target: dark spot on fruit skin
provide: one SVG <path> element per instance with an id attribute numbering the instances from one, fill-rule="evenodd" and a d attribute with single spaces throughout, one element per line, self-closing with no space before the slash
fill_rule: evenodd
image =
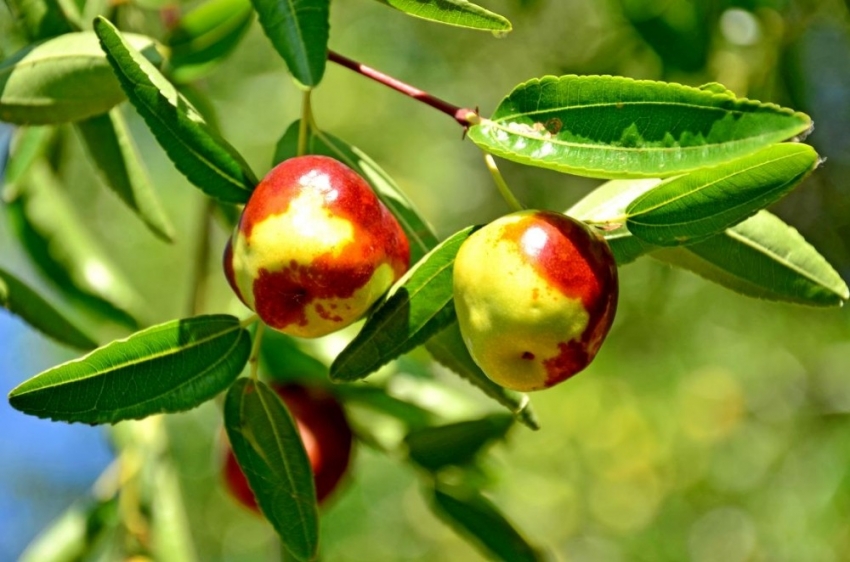
<path id="1" fill-rule="evenodd" d="M 352 240 L 335 253 L 319 256 L 308 266 L 298 266 L 294 261 L 283 271 L 261 271 L 254 284 L 255 309 L 265 322 L 279 329 L 295 323 L 303 326 L 307 323 L 305 309 L 314 299 L 348 298 L 367 283 L 380 263 L 389 262 L 397 279 L 407 270 L 409 263 L 409 243 L 396 219 L 377 198 L 367 183 L 348 167 L 333 159 L 321 156 L 306 156 L 285 161 L 272 170 L 256 188 L 240 220 L 239 229 L 250 247 L 253 227 L 270 216 L 285 213 L 293 199 L 307 191 L 321 194 L 326 209 L 334 216 L 348 221 L 353 227 Z M 329 320 L 336 321 L 339 315 L 329 316 Z"/>
<path id="2" fill-rule="evenodd" d="M 526 351 L 521 355 L 522 359 L 527 360 L 532 360 L 536 357 L 535 356 L 532 352 L 528 351 Z"/>

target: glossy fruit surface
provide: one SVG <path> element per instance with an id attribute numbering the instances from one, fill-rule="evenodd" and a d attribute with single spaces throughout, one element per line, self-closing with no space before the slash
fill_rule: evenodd
<path id="1" fill-rule="evenodd" d="M 309 460 L 313 471 L 318 503 L 323 502 L 337 487 L 347 471 L 350 461 L 353 442 L 353 436 L 344 412 L 341 406 L 334 397 L 320 389 L 291 384 L 287 385 L 274 384 L 273 388 L 285 403 L 296 422 Z M 242 504 L 258 512 L 257 502 L 244 474 L 238 464 L 229 444 L 226 449 L 223 468 L 223 476 L 228 491 Z"/>
<path id="2" fill-rule="evenodd" d="M 614 318 L 618 294 L 617 272 L 614 257 L 603 238 L 581 222 L 554 212 L 528 210 L 505 216 L 476 231 L 461 247 L 454 264 L 454 298 L 461 333 L 473 359 L 492 380 L 505 387 L 523 391 L 543 389 L 563 381 L 585 368 L 594 358 L 609 330 Z"/>
<path id="3" fill-rule="evenodd" d="M 336 331 L 359 319 L 380 296 L 407 270 L 409 263 L 409 246 L 407 238 L 395 218 L 378 199 L 364 179 L 342 163 L 324 156 L 304 156 L 286 160 L 271 170 L 255 189 L 225 250 L 224 267 L 226 277 L 239 298 L 271 327 L 294 336 L 317 337 Z"/>

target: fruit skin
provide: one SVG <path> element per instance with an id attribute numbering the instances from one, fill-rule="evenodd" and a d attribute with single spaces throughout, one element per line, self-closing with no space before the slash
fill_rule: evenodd
<path id="1" fill-rule="evenodd" d="M 559 383 L 585 368 L 594 358 L 609 330 L 614 319 L 618 295 L 617 266 L 609 247 L 602 237 L 581 222 L 555 212 L 528 210 L 504 216 L 475 232 L 462 245 L 456 257 L 453 275 L 454 297 L 460 330 L 471 356 L 488 377 L 504 387 L 522 391 L 540 390 Z"/>
<path id="2" fill-rule="evenodd" d="M 294 384 L 283 385 L 278 383 L 271 386 L 285 403 L 296 422 L 313 471 L 318 503 L 322 503 L 335 490 L 346 473 L 350 462 L 353 440 L 353 435 L 342 407 L 333 396 L 318 388 L 310 388 Z M 256 500 L 229 444 L 226 449 L 222 472 L 227 489 L 241 504 L 255 511 L 260 512 Z"/>
<path id="3" fill-rule="evenodd" d="M 397 220 L 378 199 L 364 179 L 342 163 L 324 156 L 303 156 L 286 160 L 271 170 L 255 189 L 224 252 L 224 270 L 229 283 L 241 300 L 272 328 L 298 337 L 319 337 L 338 330 L 359 319 L 384 292 L 405 273 L 409 265 L 409 243 Z"/>

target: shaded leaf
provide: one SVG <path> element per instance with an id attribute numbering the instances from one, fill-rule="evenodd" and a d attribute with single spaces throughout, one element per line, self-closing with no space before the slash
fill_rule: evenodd
<path id="1" fill-rule="evenodd" d="M 410 244 L 410 259 L 413 264 L 417 263 L 424 255 L 438 244 L 438 240 L 428 224 L 418 213 L 411 202 L 390 177 L 368 156 L 359 149 L 328 133 L 311 129 L 308 136 L 307 153 L 332 157 L 342 162 L 366 179 L 384 205 L 391 211 L 402 227 Z M 300 121 L 296 121 L 291 124 L 278 142 L 274 157 L 273 165 L 296 156 Z"/>
<path id="2" fill-rule="evenodd" d="M 838 306 L 850 297 L 847 285 L 827 261 L 795 229 L 767 211 L 762 211 L 726 231 L 702 242 L 683 247 L 663 249 L 652 254 L 658 259 L 693 272 L 709 280 L 745 295 L 764 299 L 819 306 Z"/>
<path id="3" fill-rule="evenodd" d="M 465 0 L 377 0 L 380 2 L 415 17 L 427 20 L 459 27 L 498 32 L 509 32 L 512 28 L 511 23 L 504 17 Z"/>
<path id="4" fill-rule="evenodd" d="M 312 379 L 327 382 L 329 368 L 326 365 L 314 357 L 303 351 L 294 338 L 283 333 L 268 329 L 264 333 L 261 351 L 261 356 L 265 364 L 267 372 L 272 379 L 284 381 Z"/>
<path id="5" fill-rule="evenodd" d="M 7 0 L 6 4 L 16 19 L 20 27 L 24 29 L 32 42 L 77 31 L 63 10 L 63 4 L 56 0 Z"/>
<path id="6" fill-rule="evenodd" d="M 634 80 L 622 77 L 569 75 L 561 77 L 548 76 L 518 85 L 500 104 L 491 117 L 470 128 L 469 137 L 484 150 L 513 161 L 588 177 L 615 178 L 668 177 L 719 163 L 751 153 L 765 146 L 803 134 L 812 127 L 808 116 L 771 104 L 735 97 L 727 93 L 688 87 L 673 83 Z"/>
<path id="7" fill-rule="evenodd" d="M 47 148 L 53 139 L 55 131 L 54 127 L 44 126 L 28 126 L 20 129 L 15 135 L 14 150 L 5 169 L 5 181 L 6 185 L 3 192 L 3 199 L 10 201 L 16 197 L 15 184 L 25 177 L 33 163 L 43 156 Z"/>
<path id="8" fill-rule="evenodd" d="M 261 510 L 280 536 L 286 550 L 293 558 L 303 561 L 312 560 L 318 548 L 318 511 L 313 473 L 296 424 L 285 406 L 274 391 L 260 381 L 244 378 L 236 381 L 228 392 L 224 407 L 225 427 L 236 458 L 246 477 Z"/>
<path id="9" fill-rule="evenodd" d="M 235 149 L 208 128 L 199 114 L 149 62 L 127 43 L 111 23 L 100 17 L 95 20 L 94 29 L 101 41 L 101 45 L 125 93 L 176 167 L 195 185 L 209 195 L 225 202 L 236 203 L 246 203 L 257 180 L 252 171 Z"/>
<path id="10" fill-rule="evenodd" d="M 20 124 L 52 124 L 76 121 L 106 112 L 125 98 L 94 33 L 88 31 L 62 35 L 24 48 L 0 64 L 0 120 Z M 127 34 L 126 40 L 152 68 L 162 61 L 151 38 L 135 34 Z"/>
<path id="11" fill-rule="evenodd" d="M 514 421 L 513 415 L 495 414 L 477 420 L 465 421 L 441 426 L 421 428 L 408 433 L 405 439 L 410 459 L 429 471 L 436 471 L 448 465 L 460 466 L 471 463 L 485 447 L 493 441 L 504 438 Z"/>
<path id="12" fill-rule="evenodd" d="M 260 24 L 276 50 L 284 60 L 294 78 L 301 84 L 307 87 L 314 87 L 319 84 L 324 74 L 327 57 L 327 46 L 329 34 L 329 10 L 330 0 L 250 0 L 258 14 Z"/>
<path id="13" fill-rule="evenodd" d="M 165 40 L 165 44 L 171 49 L 170 64 L 172 68 L 171 75 L 177 82 L 190 82 L 204 76 L 233 51 L 248 30 L 253 18 L 254 10 L 249 0 L 209 0 L 183 16 Z"/>
<path id="14" fill-rule="evenodd" d="M 50 337 L 62 343 L 81 349 L 94 349 L 98 344 L 87 334 L 74 324 L 35 291 L 30 288 L 22 281 L 7 271 L 0 268 L 0 306 L 19 316 L 30 325 Z"/>
<path id="15" fill-rule="evenodd" d="M 342 397 L 346 403 L 356 403 L 399 420 L 406 424 L 411 429 L 424 427 L 433 424 L 433 414 L 421 407 L 391 395 L 387 393 L 386 389 L 372 386 L 365 386 L 348 384 L 334 387 L 333 391 L 335 395 Z"/>
<path id="16" fill-rule="evenodd" d="M 499 559 L 520 562 L 534 562 L 542 560 L 541 556 L 524 538 L 493 503 L 488 500 L 476 490 L 460 487 L 452 487 L 445 485 L 438 485 L 433 491 L 432 506 L 437 514 L 454 528 L 470 538 L 487 554 Z"/>
<path id="17" fill-rule="evenodd" d="M 783 196 L 807 176 L 819 163 L 818 155 L 810 145 L 785 143 L 767 147 L 747 156 L 663 182 L 634 200 L 627 208 L 627 227 L 631 233 L 649 243 L 664 246 L 678 245 L 702 239 L 719 232 L 745 219 Z"/>
<path id="18" fill-rule="evenodd" d="M 184 411 L 196 407 L 227 388 L 239 374 L 247 361 L 251 345 L 249 334 L 235 317 L 224 315 L 211 315 L 172 321 L 152 327 L 106 345 L 79 359 L 70 361 L 50 369 L 23 383 L 10 392 L 9 401 L 13 407 L 27 414 L 59 421 L 99 424 L 142 418 L 159 413 Z"/>
<path id="19" fill-rule="evenodd" d="M 406 273 L 389 291 L 387 297 L 370 315 L 358 334 L 335 359 L 330 370 L 331 379 L 337 381 L 351 381 L 364 378 L 388 362 L 422 344 L 455 319 L 453 296 L 453 266 L 455 257 L 461 246 L 476 227 L 467 227 L 453 235 L 435 248 Z"/>
<path id="20" fill-rule="evenodd" d="M 633 236 L 626 227 L 625 216 L 626 208 L 636 198 L 659 184 L 663 180 L 652 178 L 650 179 L 612 180 L 602 184 L 567 210 L 565 214 L 584 221 L 592 221 L 600 226 L 600 232 L 609 244 L 618 266 L 624 265 L 653 250 L 655 246 Z"/>
<path id="21" fill-rule="evenodd" d="M 96 116 L 80 122 L 76 124 L 88 153 L 104 181 L 143 221 L 155 235 L 166 241 L 173 241 L 174 228 L 167 216 L 141 159 L 124 117 L 118 109 L 114 108 L 109 113 Z"/>
<path id="22" fill-rule="evenodd" d="M 424 345 L 436 361 L 460 376 L 481 390 L 488 396 L 509 410 L 516 417 L 517 421 L 534 430 L 540 429 L 529 398 L 526 394 L 503 388 L 490 380 L 476 364 L 464 344 L 456 319 L 449 326 L 434 336 Z"/>

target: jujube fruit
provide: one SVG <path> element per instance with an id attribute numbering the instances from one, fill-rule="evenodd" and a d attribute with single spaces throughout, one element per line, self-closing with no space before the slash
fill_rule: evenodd
<path id="1" fill-rule="evenodd" d="M 342 407 L 334 397 L 320 389 L 291 384 L 287 385 L 273 384 L 272 387 L 284 402 L 295 420 L 313 472 L 318 503 L 322 503 L 338 486 L 348 469 L 353 441 L 353 435 Z M 257 502 L 244 474 L 238 464 L 232 450 L 228 444 L 225 455 L 223 469 L 224 481 L 229 492 L 242 504 L 258 512 Z"/>
<path id="2" fill-rule="evenodd" d="M 600 235 L 581 222 L 554 212 L 530 210 L 507 215 L 485 226 L 471 235 L 462 245 L 455 259 L 453 278 L 455 305 L 461 333 L 471 356 L 488 377 L 504 387 L 524 391 L 546 388 L 565 380 L 583 369 L 593 360 L 613 322 L 618 296 L 617 270 L 614 258 L 607 244 Z"/>
<path id="3" fill-rule="evenodd" d="M 374 303 L 409 267 L 409 243 L 397 220 L 379 200 L 365 180 L 342 163 L 324 156 L 303 156 L 286 160 L 271 170 L 255 189 L 244 209 L 236 229 L 225 250 L 224 267 L 227 279 L 239 298 L 269 326 L 287 334 L 303 337 L 319 337 L 343 328 L 363 316 Z"/>

